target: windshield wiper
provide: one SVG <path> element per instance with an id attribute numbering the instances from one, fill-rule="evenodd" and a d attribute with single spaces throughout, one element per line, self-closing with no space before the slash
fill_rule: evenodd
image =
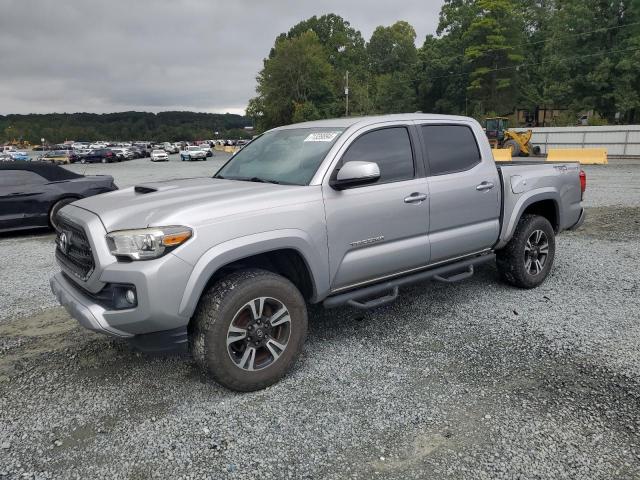
<path id="1" fill-rule="evenodd" d="M 227 177 L 220 175 L 216 175 L 212 178 L 240 181 L 247 181 L 260 183 L 282 184 L 282 182 L 275 180 L 269 179 L 265 179 L 258 177 Z"/>
<path id="2" fill-rule="evenodd" d="M 280 184 L 280 182 L 275 180 L 268 179 L 264 179 L 259 177 L 252 177 L 247 179 L 248 181 L 261 183 L 265 183 Z"/>

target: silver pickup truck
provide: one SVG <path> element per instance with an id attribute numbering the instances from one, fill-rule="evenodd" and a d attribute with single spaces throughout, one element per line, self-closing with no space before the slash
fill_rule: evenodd
<path id="1" fill-rule="evenodd" d="M 477 265 L 496 260 L 500 276 L 509 284 L 523 288 L 536 287 L 548 276 L 555 256 L 555 234 L 580 225 L 585 217 L 581 202 L 587 180 L 577 163 L 516 162 L 496 165 L 483 130 L 475 120 L 464 117 L 415 114 L 328 120 L 279 127 L 260 135 L 235 155 L 211 178 L 193 178 L 145 184 L 78 201 L 60 210 L 55 254 L 62 271 L 51 278 L 52 291 L 75 319 L 89 329 L 125 338 L 141 349 L 157 349 L 174 344 L 188 345 L 198 365 L 225 387 L 245 391 L 259 389 L 278 381 L 292 365 L 301 350 L 307 330 L 307 303 L 321 303 L 328 308 L 347 305 L 357 308 L 373 308 L 395 300 L 402 285 L 427 280 L 455 282 L 472 276 Z"/>

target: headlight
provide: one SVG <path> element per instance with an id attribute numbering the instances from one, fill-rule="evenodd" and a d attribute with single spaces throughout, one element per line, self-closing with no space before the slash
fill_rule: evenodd
<path id="1" fill-rule="evenodd" d="M 133 260 L 146 260 L 160 257 L 187 241 L 192 235 L 192 229 L 182 226 L 171 226 L 169 227 L 155 227 L 143 229 L 115 231 L 108 234 L 106 238 L 111 253 L 116 256 L 129 258 Z"/>

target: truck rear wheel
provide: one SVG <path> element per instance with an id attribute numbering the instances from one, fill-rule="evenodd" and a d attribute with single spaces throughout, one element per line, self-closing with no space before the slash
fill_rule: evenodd
<path id="1" fill-rule="evenodd" d="M 189 327 L 189 343 L 191 352 L 198 366 L 220 384 L 230 389 L 238 391 L 252 391 L 262 389 L 278 381 L 292 367 L 301 351 L 307 333 L 307 313 L 305 301 L 298 289 L 286 278 L 264 270 L 252 269 L 232 273 L 218 282 L 202 296 Z"/>
<path id="2" fill-rule="evenodd" d="M 497 263 L 498 271 L 502 279 L 511 285 L 521 288 L 533 288 L 541 284 L 547 277 L 552 266 L 555 254 L 555 237 L 553 229 L 550 223 L 546 218 L 536 215 L 527 214 L 522 216 L 510 241 L 503 249 L 497 252 Z"/>

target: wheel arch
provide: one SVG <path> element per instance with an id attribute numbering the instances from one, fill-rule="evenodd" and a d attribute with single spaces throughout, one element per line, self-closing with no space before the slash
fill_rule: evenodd
<path id="1" fill-rule="evenodd" d="M 496 247 L 496 249 L 504 247 L 512 237 L 518 223 L 524 214 L 534 214 L 542 216 L 548 220 L 551 224 L 555 233 L 560 230 L 561 220 L 560 201 L 557 192 L 552 189 L 546 189 L 543 191 L 538 191 L 527 196 L 522 196 L 514 206 L 511 217 L 505 220 L 502 230 L 500 241 Z"/>
<path id="2" fill-rule="evenodd" d="M 79 199 L 85 198 L 81 194 L 75 193 L 62 193 L 59 195 L 57 195 L 54 199 L 50 201 L 47 210 L 47 216 L 49 219 L 52 211 L 55 205 L 62 200 L 68 199 L 72 199 L 72 201 L 81 200 Z"/>
<path id="3" fill-rule="evenodd" d="M 210 249 L 198 260 L 187 283 L 180 306 L 179 314 L 186 317 L 191 317 L 202 294 L 215 282 L 231 272 L 248 268 L 259 268 L 279 274 L 290 280 L 299 289 L 306 300 L 312 303 L 319 301 L 328 289 L 328 265 L 326 259 L 316 251 L 304 232 L 290 233 L 286 236 L 281 236 L 283 231 L 266 232 L 225 242 Z"/>

